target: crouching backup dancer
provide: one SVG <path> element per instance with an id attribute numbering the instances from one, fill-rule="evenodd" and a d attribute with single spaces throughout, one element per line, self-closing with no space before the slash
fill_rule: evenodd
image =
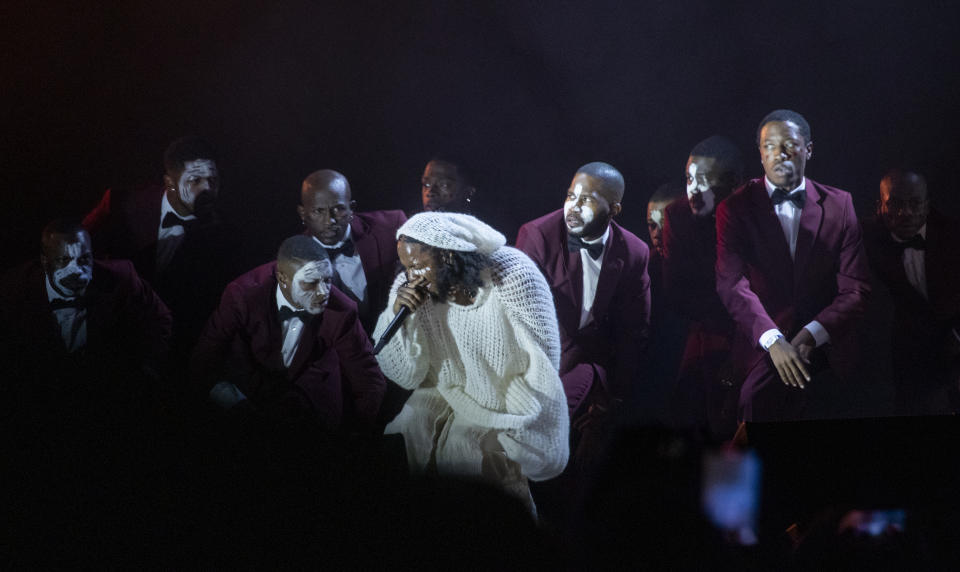
<path id="1" fill-rule="evenodd" d="M 450 213 L 419 213 L 408 220 L 397 232 L 399 257 L 406 271 L 395 279 L 386 310 L 381 314 L 373 337 L 379 339 L 403 305 L 413 311 L 377 357 L 385 375 L 414 392 L 384 433 L 402 433 L 411 471 L 416 474 L 474 477 L 495 483 L 523 501 L 536 514 L 527 480 L 545 480 L 560 474 L 568 461 L 569 422 L 566 401 L 558 373 L 560 354 L 558 326 L 549 286 L 533 262 L 522 252 L 505 246 L 505 236 L 470 215 Z"/>

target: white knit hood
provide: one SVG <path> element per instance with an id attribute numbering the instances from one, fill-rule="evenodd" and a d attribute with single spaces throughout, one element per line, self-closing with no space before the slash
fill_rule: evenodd
<path id="1" fill-rule="evenodd" d="M 443 212 L 423 212 L 415 215 L 406 221 L 397 231 L 397 238 L 403 235 L 437 248 L 463 252 L 475 252 L 488 255 L 506 244 L 505 236 L 477 218 L 467 214 Z"/>

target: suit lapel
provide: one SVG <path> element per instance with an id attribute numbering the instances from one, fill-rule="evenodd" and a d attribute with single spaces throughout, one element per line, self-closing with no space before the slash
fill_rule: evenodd
<path id="1" fill-rule="evenodd" d="M 570 252 L 567 246 L 567 234 L 565 224 L 561 218 L 562 230 L 560 234 L 560 252 L 564 253 L 559 257 L 562 267 L 557 275 L 560 279 L 556 284 L 552 284 L 555 296 L 559 295 L 566 299 L 566 303 L 558 304 L 558 308 L 564 308 L 569 309 L 557 318 L 566 331 L 572 335 L 579 330 L 580 315 L 582 311 L 583 287 L 583 271 L 581 258 L 579 252 Z"/>
<path id="2" fill-rule="evenodd" d="M 800 287 L 804 284 L 805 271 L 824 220 L 824 204 L 825 198 L 811 181 L 807 178 L 806 201 L 801 211 L 794 264 L 794 269 L 793 273 L 795 292 L 803 291 Z"/>
<path id="3" fill-rule="evenodd" d="M 792 276 L 793 261 L 790 254 L 789 246 L 778 217 L 766 189 L 765 184 L 761 178 L 752 189 L 752 200 L 754 207 L 754 218 L 756 222 L 760 240 L 756 242 L 758 259 L 765 264 L 776 265 L 775 270 L 770 275 L 784 278 L 786 287 L 791 287 L 786 278 Z"/>
<path id="4" fill-rule="evenodd" d="M 625 248 L 619 229 L 612 224 L 609 239 L 603 254 L 603 261 L 598 279 L 594 301 L 591 311 L 595 320 L 600 316 L 606 315 L 612 297 L 617 288 L 623 264 L 623 252 Z"/>
<path id="5" fill-rule="evenodd" d="M 317 338 L 316 333 L 323 318 L 323 313 L 313 318 L 306 323 L 304 325 L 297 348 L 291 361 L 289 368 L 287 368 L 287 374 L 289 379 L 296 379 L 301 373 L 304 368 L 313 349 L 313 342 Z M 282 346 L 282 339 L 280 343 Z"/>
<path id="6" fill-rule="evenodd" d="M 353 241 L 355 249 L 360 258 L 364 273 L 368 278 L 375 269 L 370 267 L 372 263 L 381 259 L 378 246 L 376 242 L 372 237 L 359 219 L 355 217 L 350 223 L 351 231 L 351 240 Z"/>

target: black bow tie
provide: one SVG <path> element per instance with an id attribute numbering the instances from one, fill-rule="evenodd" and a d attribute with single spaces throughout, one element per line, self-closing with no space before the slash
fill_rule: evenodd
<path id="1" fill-rule="evenodd" d="M 771 199 L 774 205 L 778 205 L 788 200 L 794 203 L 795 207 L 801 210 L 804 206 L 805 200 L 805 190 L 801 190 L 791 193 L 782 188 L 776 188 L 772 194 Z"/>
<path id="2" fill-rule="evenodd" d="M 278 316 L 281 323 L 295 317 L 306 323 L 314 316 L 305 310 L 294 310 L 287 306 L 283 306 L 278 309 Z"/>
<path id="3" fill-rule="evenodd" d="M 920 234 L 916 234 L 911 238 L 907 240 L 903 241 L 896 241 L 896 246 L 903 250 L 908 248 L 912 248 L 918 250 L 925 250 L 926 244 L 924 237 Z"/>
<path id="4" fill-rule="evenodd" d="M 68 308 L 79 309 L 85 308 L 86 304 L 85 300 L 78 298 L 65 299 L 63 298 L 55 298 L 50 301 L 50 309 L 56 310 Z"/>
<path id="5" fill-rule="evenodd" d="M 587 243 L 577 236 L 568 235 L 568 250 L 571 252 L 576 252 L 580 250 L 586 250 L 592 259 L 596 260 L 599 259 L 603 251 L 603 244 L 601 240 L 595 243 Z"/>
<path id="6" fill-rule="evenodd" d="M 186 228 L 195 220 L 186 220 L 180 217 L 172 211 L 168 211 L 162 220 L 161 228 L 169 228 L 175 226 L 182 226 Z"/>
<path id="7" fill-rule="evenodd" d="M 343 255 L 347 257 L 354 257 L 355 249 L 354 243 L 350 240 L 346 240 L 338 247 L 332 248 L 324 247 L 331 261 L 334 261 L 338 255 Z"/>

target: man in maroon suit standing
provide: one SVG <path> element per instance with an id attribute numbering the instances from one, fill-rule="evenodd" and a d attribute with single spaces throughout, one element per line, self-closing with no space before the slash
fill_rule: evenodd
<path id="1" fill-rule="evenodd" d="M 277 261 L 260 266 L 241 276 L 227 286 L 220 305 L 211 317 L 197 344 L 191 363 L 193 378 L 214 403 L 225 409 L 242 408 L 276 422 L 303 421 L 331 430 L 343 427 L 369 428 L 373 423 L 384 394 L 385 382 L 372 351 L 372 346 L 358 319 L 356 304 L 332 285 L 333 270 L 325 249 L 310 237 L 299 235 L 285 239 L 279 250 Z"/>
<path id="2" fill-rule="evenodd" d="M 368 334 L 372 332 L 379 314 L 384 310 L 391 285 L 400 269 L 396 246 L 396 231 L 407 219 L 401 210 L 355 212 L 356 201 L 352 199 L 351 187 L 346 177 L 334 170 L 325 169 L 314 172 L 303 181 L 300 204 L 297 209 L 307 236 L 313 237 L 326 250 L 333 265 L 334 285 L 358 304 L 360 320 Z"/>
<path id="3" fill-rule="evenodd" d="M 873 270 L 890 292 L 893 302 L 892 358 L 897 413 L 911 415 L 948 413 L 957 410 L 957 385 L 960 377 L 960 223 L 931 208 L 925 178 L 914 172 L 893 170 L 882 179 L 876 221 L 865 225 L 865 243 Z"/>
<path id="4" fill-rule="evenodd" d="M 717 292 L 737 326 L 747 337 L 743 367 L 747 373 L 739 400 L 740 418 L 745 421 L 769 421 L 797 419 L 804 413 L 805 390 L 813 375 L 827 369 L 827 349 L 831 359 L 843 360 L 844 344 L 854 320 L 863 314 L 869 290 L 869 268 L 851 198 L 847 192 L 812 181 L 804 176 L 806 162 L 812 157 L 813 146 L 809 124 L 799 113 L 778 109 L 764 117 L 759 126 L 757 140 L 766 177 L 749 181 L 719 206 L 717 213 Z"/>
<path id="5" fill-rule="evenodd" d="M 243 270 L 238 263 L 241 251 L 238 231 L 222 220 L 216 208 L 220 189 L 220 179 L 215 151 L 209 143 L 197 137 L 189 136 L 171 142 L 164 155 L 164 176 L 161 184 L 138 187 L 125 187 L 107 190 L 99 204 L 84 219 L 83 223 L 92 236 L 99 256 L 130 259 L 141 276 L 151 283 L 174 316 L 173 359 L 177 365 L 183 365 L 210 312 L 214 309 L 225 285 Z"/>
<path id="6" fill-rule="evenodd" d="M 726 199 L 742 181 L 742 157 L 736 145 L 726 137 L 712 136 L 698 143 L 691 151 L 685 167 L 686 196 L 669 204 L 663 214 L 663 294 L 670 308 L 689 321 L 685 348 L 671 402 L 673 419 L 679 427 L 699 429 L 712 439 L 730 439 L 736 428 L 736 393 L 730 352 L 735 326 L 716 293 L 715 267 L 716 261 L 716 206 Z"/>

